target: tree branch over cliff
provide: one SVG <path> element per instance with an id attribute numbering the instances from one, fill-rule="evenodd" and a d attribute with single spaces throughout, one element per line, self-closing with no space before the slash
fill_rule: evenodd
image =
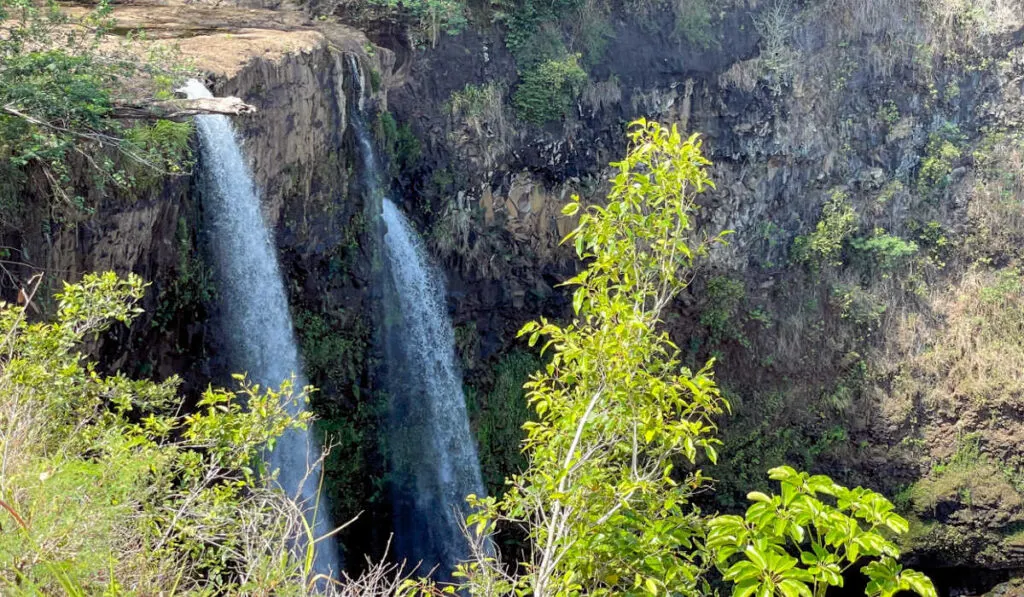
<path id="1" fill-rule="evenodd" d="M 147 102 L 139 101 L 115 101 L 111 110 L 110 117 L 120 120 L 163 120 L 182 121 L 194 116 L 211 114 L 228 115 L 242 115 L 256 113 L 256 107 L 243 101 L 239 98 L 231 96 L 208 98 L 160 100 Z M 41 120 L 21 111 L 11 104 L 7 104 L 2 108 L 5 113 L 22 119 L 32 124 L 66 132 L 65 128 Z"/>
<path id="2" fill-rule="evenodd" d="M 224 97 L 185 99 L 177 99 L 147 102 L 115 102 L 113 106 L 112 117 L 116 119 L 129 120 L 133 119 L 140 120 L 157 119 L 179 121 L 198 115 L 210 114 L 229 115 L 240 115 L 251 114 L 257 111 L 255 106 L 243 102 L 240 98 L 230 96 Z"/>
<path id="3" fill-rule="evenodd" d="M 97 0 L 95 8 L 83 14 L 71 14 L 33 2 L 0 0 L 0 133 L 0 180 L 14 182 L 0 185 L 0 229 L 16 225 L 17 209 L 30 196 L 46 197 L 51 206 L 69 217 L 85 216 L 93 210 L 97 199 L 116 189 L 136 193 L 156 185 L 162 177 L 187 175 L 193 163 L 191 117 L 209 114 L 235 116 L 256 112 L 254 107 L 235 97 L 176 99 L 172 92 L 174 83 L 195 74 L 195 68 L 174 49 L 143 41 L 131 35 L 126 39 L 108 37 L 115 25 L 108 0 Z"/>

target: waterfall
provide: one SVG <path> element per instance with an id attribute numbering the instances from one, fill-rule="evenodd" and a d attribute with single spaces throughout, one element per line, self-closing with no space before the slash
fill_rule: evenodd
<path id="1" fill-rule="evenodd" d="M 358 60 L 355 55 L 351 54 L 346 55 L 357 86 L 356 93 L 358 112 L 361 115 L 364 109 L 365 85 L 364 75 L 359 65 Z"/>
<path id="2" fill-rule="evenodd" d="M 284 287 L 273 244 L 260 210 L 259 197 L 231 123 L 226 116 L 207 115 L 195 117 L 201 143 L 200 154 L 205 187 L 203 202 L 205 233 L 210 240 L 224 329 L 230 352 L 230 365 L 233 370 L 246 372 L 250 380 L 263 386 L 277 388 L 283 381 L 293 377 L 296 391 L 306 385 L 302 372 Z M 320 449 L 310 430 L 292 429 L 280 437 L 268 457 L 271 468 L 279 471 L 279 482 L 284 490 L 303 504 L 306 517 L 317 538 L 331 531 L 324 500 L 317 496 L 321 470 L 316 464 Z M 342 564 L 337 545 L 330 539 L 316 543 L 314 573 L 332 577 L 341 570 Z M 191 98 L 213 97 L 199 81 L 190 80 L 182 90 Z M 296 404 L 292 411 L 301 411 L 305 406 Z"/>
<path id="3" fill-rule="evenodd" d="M 461 529 L 468 511 L 465 499 L 469 494 L 484 495 L 478 458 L 467 415 L 460 368 L 456 361 L 454 335 L 445 304 L 446 293 L 441 274 L 431 267 L 425 249 L 413 227 L 393 202 L 384 196 L 378 163 L 363 115 L 363 77 L 355 57 L 348 54 L 349 66 L 358 87 L 358 110 L 353 110 L 350 121 L 361 153 L 366 200 L 379 211 L 383 227 L 384 253 L 377 281 L 384 299 L 384 322 L 386 385 L 390 400 L 388 437 L 396 554 L 411 564 L 420 563 L 420 574 L 434 570 L 437 578 L 449 578 L 456 564 L 468 557 L 468 546 Z"/>
<path id="4" fill-rule="evenodd" d="M 394 480 L 394 506 L 396 525 L 396 544 L 400 553 L 413 561 L 423 561 L 423 573 L 437 565 L 439 577 L 447 576 L 468 554 L 461 526 L 468 512 L 465 500 L 469 494 L 483 495 L 484 491 L 473 437 L 470 431 L 462 386 L 461 372 L 456 362 L 454 335 L 445 306 L 445 289 L 440 277 L 428 264 L 424 248 L 411 225 L 392 202 L 385 198 L 383 202 L 383 220 L 387 228 L 384 240 L 387 266 L 397 299 L 397 315 L 393 317 L 388 352 L 392 426 L 391 443 Z"/>

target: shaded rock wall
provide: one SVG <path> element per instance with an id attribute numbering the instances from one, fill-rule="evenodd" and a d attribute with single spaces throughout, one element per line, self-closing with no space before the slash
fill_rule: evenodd
<path id="1" fill-rule="evenodd" d="M 616 34 L 569 117 L 541 128 L 516 121 L 509 100 L 517 77 L 497 31 L 470 32 L 441 40 L 436 48 L 412 54 L 402 86 L 389 91 L 389 108 L 422 140 L 422 159 L 398 174 L 407 209 L 418 213 L 436 252 L 449 266 L 456 324 L 479 335 L 470 382 L 512 346 L 515 329 L 538 314 L 565 316 L 568 308 L 557 286 L 576 266 L 558 240 L 573 223 L 557 211 L 572 192 L 599 201 L 606 184 L 604 164 L 622 155 L 624 123 L 644 115 L 703 134 L 717 189 L 706 196 L 703 226 L 709 231 L 734 230 L 728 246 L 718 248 L 668 321 L 673 335 L 692 364 L 714 354 L 738 415 L 726 425 L 722 492 L 726 504 L 764 482 L 763 470 L 784 461 L 883 489 L 920 523 L 910 542 L 924 565 L 1019 569 L 1024 563 L 1017 550 L 1019 498 L 1014 473 L 983 488 L 952 483 L 937 490 L 948 504 L 945 514 L 921 505 L 921 495 L 961 448 L 963 436 L 982 436 L 977 473 L 994 461 L 1011 462 L 1019 444 L 996 428 L 1014 428 L 1020 416 L 1008 414 L 980 423 L 991 409 L 965 397 L 940 417 L 928 398 L 897 410 L 892 379 L 909 376 L 919 389 L 932 383 L 908 365 L 915 351 L 895 338 L 908 317 L 923 318 L 942 330 L 942 289 L 963 283 L 965 270 L 989 263 L 1001 268 L 1020 259 L 1012 251 L 974 252 L 979 216 L 989 201 L 978 188 L 977 161 L 989 154 L 994 132 L 1020 132 L 1022 35 L 1020 2 L 998 3 L 1003 11 L 974 22 L 950 21 L 930 4 L 907 2 L 731 4 L 716 21 L 715 45 L 710 49 L 681 43 L 664 31 L 640 31 L 627 14 L 612 11 Z M 825 204 L 838 195 L 856 211 L 859 238 L 897 238 L 915 245 L 915 259 L 891 270 L 844 238 L 837 265 L 809 263 L 795 248 L 799 238 L 814 234 Z M 496 90 L 495 98 L 469 113 L 451 102 L 468 85 Z M 741 297 L 719 317 L 717 292 L 735 280 Z M 944 165 L 935 160 L 944 134 L 956 137 L 956 156 Z M 997 166 L 1012 182 L 1022 176 L 1011 158 Z M 1013 229 L 1017 220 L 1007 214 L 988 231 Z M 393 36 L 376 40 L 404 52 Z"/>

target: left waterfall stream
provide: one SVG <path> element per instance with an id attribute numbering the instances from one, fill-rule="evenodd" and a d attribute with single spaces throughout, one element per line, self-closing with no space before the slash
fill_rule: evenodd
<path id="1" fill-rule="evenodd" d="M 261 213 L 259 196 L 232 124 L 226 116 L 204 115 L 195 118 L 200 141 L 201 182 L 206 190 L 203 200 L 203 231 L 209 236 L 222 323 L 229 351 L 228 363 L 232 371 L 245 373 L 251 381 L 266 387 L 279 388 L 284 381 L 291 379 L 294 392 L 306 386 L 284 286 L 272 239 Z M 319 462 L 320 447 L 311 430 L 292 429 L 279 438 L 268 456 L 269 468 L 278 470 L 278 481 L 285 492 L 300 503 L 315 538 L 325 537 L 332 529 L 325 498 L 318 493 L 321 474 Z M 313 574 L 336 578 L 343 566 L 339 547 L 332 536 L 315 542 Z M 190 98 L 213 97 L 204 85 L 191 79 L 181 90 Z M 296 548 L 306 549 L 305 537 L 296 537 Z M 296 401 L 294 411 L 305 407 Z"/>

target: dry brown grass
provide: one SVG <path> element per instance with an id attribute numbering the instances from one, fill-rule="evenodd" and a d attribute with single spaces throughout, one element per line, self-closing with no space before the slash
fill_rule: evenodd
<path id="1" fill-rule="evenodd" d="M 933 459 L 948 456 L 955 451 L 957 434 L 984 431 L 989 445 L 1006 459 L 1020 452 L 1011 437 L 1020 431 L 1019 413 L 1024 395 L 1024 286 L 1018 270 L 1010 268 L 994 271 L 975 268 L 963 274 L 951 287 L 932 291 L 929 309 L 917 312 L 910 310 L 897 317 L 886 331 L 884 349 L 873 359 L 881 384 L 873 390 L 883 419 L 888 424 L 924 439 Z"/>
<path id="2" fill-rule="evenodd" d="M 983 142 L 976 153 L 978 167 L 973 175 L 973 189 L 970 196 L 967 212 L 971 229 L 968 248 L 981 256 L 1004 259 L 1008 256 L 1017 254 L 1024 245 L 1024 141 L 1005 135 L 998 134 L 990 136 L 988 142 Z"/>

